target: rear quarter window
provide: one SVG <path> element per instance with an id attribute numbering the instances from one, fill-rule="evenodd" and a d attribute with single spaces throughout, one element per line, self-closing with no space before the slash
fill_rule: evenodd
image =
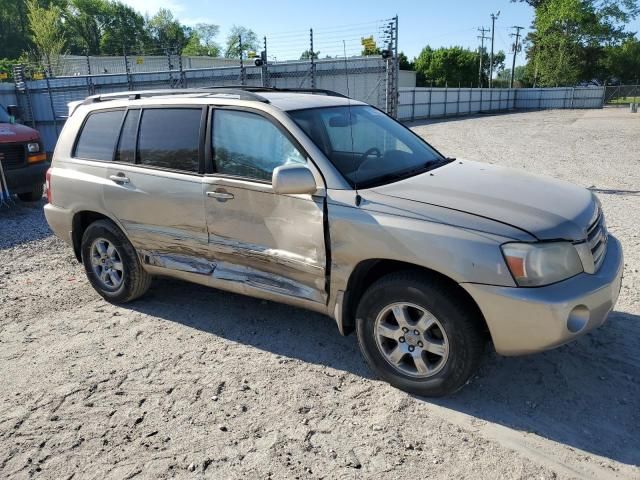
<path id="1" fill-rule="evenodd" d="M 96 160 L 109 161 L 113 160 L 115 146 L 116 146 L 124 113 L 124 110 L 112 110 L 114 111 L 95 112 L 90 114 L 86 120 L 77 141 L 73 157 L 78 158 Z"/>

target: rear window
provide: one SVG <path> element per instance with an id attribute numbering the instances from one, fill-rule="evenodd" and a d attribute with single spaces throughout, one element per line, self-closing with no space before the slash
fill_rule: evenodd
<path id="1" fill-rule="evenodd" d="M 79 158 L 97 160 L 111 161 L 114 155 L 114 151 L 118 138 L 124 112 L 124 110 L 119 110 L 115 111 L 96 112 L 89 115 L 83 127 L 76 145 L 74 156 Z"/>
<path id="2" fill-rule="evenodd" d="M 199 172 L 199 158 L 200 128 L 202 113 L 201 109 L 180 108 L 164 109 L 148 109 L 143 111 L 139 129 L 138 146 L 139 164 L 190 172 Z"/>

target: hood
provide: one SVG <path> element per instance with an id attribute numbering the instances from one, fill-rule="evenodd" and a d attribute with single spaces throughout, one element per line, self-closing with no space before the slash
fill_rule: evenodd
<path id="1" fill-rule="evenodd" d="M 583 240 L 590 221 L 594 218 L 597 205 L 593 195 L 589 190 L 563 181 L 531 174 L 513 169 L 478 162 L 458 160 L 435 170 L 397 182 L 373 188 L 374 192 L 385 196 L 415 202 L 414 209 L 418 209 L 420 204 L 434 205 L 490 219 L 522 230 L 541 240 L 563 239 L 570 240 Z"/>
<path id="2" fill-rule="evenodd" d="M 18 124 L 0 123 L 0 144 L 9 143 L 18 143 L 39 140 L 39 135 L 37 131 L 24 125 Z"/>

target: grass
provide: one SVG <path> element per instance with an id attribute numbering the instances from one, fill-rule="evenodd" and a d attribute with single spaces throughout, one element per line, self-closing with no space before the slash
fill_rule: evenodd
<path id="1" fill-rule="evenodd" d="M 619 97 L 611 99 L 608 103 L 611 104 L 625 104 L 636 103 L 640 103 L 640 96 L 636 96 L 634 97 Z"/>

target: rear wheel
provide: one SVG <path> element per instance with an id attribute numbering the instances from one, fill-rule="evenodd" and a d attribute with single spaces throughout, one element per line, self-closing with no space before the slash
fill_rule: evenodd
<path id="1" fill-rule="evenodd" d="M 132 245 L 118 227 L 110 221 L 104 220 L 99 220 L 88 226 L 84 233 L 81 246 L 83 262 L 88 279 L 96 291 L 107 300 L 116 303 L 124 303 L 135 299 L 145 294 L 151 284 L 151 276 L 144 270 Z"/>
<path id="2" fill-rule="evenodd" d="M 40 200 L 43 196 L 44 192 L 44 184 L 34 185 L 32 191 L 23 193 L 17 193 L 18 198 L 22 201 L 28 202 L 32 202 Z"/>
<path id="3" fill-rule="evenodd" d="M 365 292 L 358 308 L 356 323 L 359 343 L 364 356 L 374 371 L 383 379 L 395 386 L 410 393 L 425 396 L 440 396 L 452 393 L 464 385 L 479 365 L 485 342 L 480 315 L 459 293 L 443 286 L 433 278 L 419 276 L 409 271 L 387 275 L 375 283 Z"/>

